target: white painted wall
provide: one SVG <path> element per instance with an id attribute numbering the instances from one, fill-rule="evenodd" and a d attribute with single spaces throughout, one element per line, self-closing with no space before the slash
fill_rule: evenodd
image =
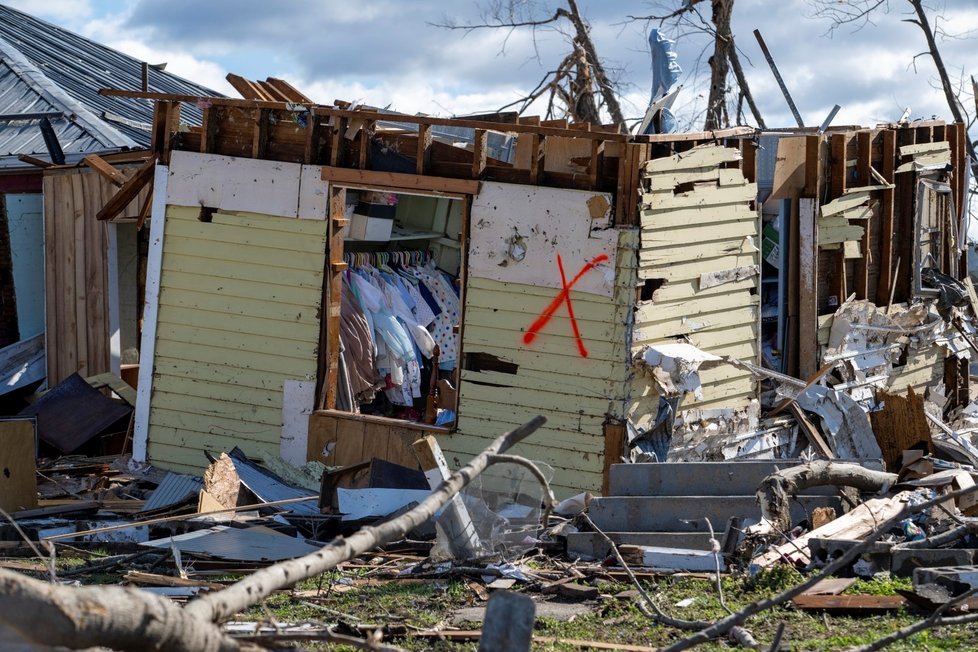
<path id="1" fill-rule="evenodd" d="M 43 332 L 45 328 L 44 240 L 43 207 L 43 195 L 39 193 L 5 194 L 5 200 L 18 316 L 18 327 L 22 340 Z"/>

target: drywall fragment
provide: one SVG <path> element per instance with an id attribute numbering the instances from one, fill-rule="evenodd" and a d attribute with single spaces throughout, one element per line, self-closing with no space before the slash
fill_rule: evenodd
<path id="1" fill-rule="evenodd" d="M 702 290 L 728 283 L 741 281 L 756 276 L 759 272 L 759 265 L 748 265 L 725 270 L 701 274 L 699 281 L 699 289 Z"/>
<path id="2" fill-rule="evenodd" d="M 634 357 L 639 367 L 645 367 L 664 394 L 671 396 L 681 395 L 691 391 L 699 401 L 703 398 L 701 383 L 698 373 L 699 369 L 708 369 L 724 363 L 722 358 L 705 352 L 691 345 L 678 343 L 647 346 L 642 348 Z"/>
<path id="3" fill-rule="evenodd" d="M 621 545 L 618 550 L 627 564 L 670 570 L 690 571 L 694 572 L 699 571 L 708 572 L 716 570 L 717 561 L 713 552 L 708 550 L 701 550 L 646 546 Z M 721 572 L 726 569 L 725 562 L 720 558 L 719 563 L 719 568 Z"/>

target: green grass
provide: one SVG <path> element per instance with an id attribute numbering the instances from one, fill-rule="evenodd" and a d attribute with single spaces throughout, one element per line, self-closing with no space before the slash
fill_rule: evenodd
<path id="1" fill-rule="evenodd" d="M 463 607 L 484 606 L 464 579 L 413 581 L 390 580 L 349 586 L 343 582 L 369 580 L 366 569 L 354 569 L 304 581 L 291 590 L 278 592 L 260 604 L 236 616 L 236 620 L 275 621 L 280 623 L 369 624 L 397 634 L 414 629 L 447 628 L 454 612 Z M 770 643 L 780 623 L 785 623 L 784 649 L 829 652 L 871 642 L 896 629 L 910 624 L 923 616 L 906 610 L 870 615 L 834 615 L 798 610 L 789 604 L 760 613 L 745 624 L 748 630 L 765 646 Z M 537 636 L 659 647 L 675 642 L 688 634 L 676 628 L 663 626 L 642 615 L 632 601 L 613 597 L 620 592 L 632 589 L 631 585 L 598 581 L 601 598 L 589 603 L 590 611 L 567 622 L 540 617 L 536 622 Z M 715 621 L 727 615 L 712 581 L 693 578 L 666 577 L 643 585 L 664 611 L 677 619 Z M 798 584 L 805 577 L 789 567 L 779 567 L 751 576 L 725 576 L 722 583 L 726 604 L 734 610 Z M 927 631 L 887 649 L 899 651 L 936 650 L 973 650 L 978 639 L 978 625 Z M 851 594 L 892 595 L 911 586 L 909 579 L 882 577 L 858 581 L 845 592 Z M 395 635 L 393 643 L 410 650 L 475 651 L 476 642 L 450 642 Z M 121 573 L 77 578 L 88 584 L 121 582 Z M 536 643 L 534 650 L 578 650 L 575 646 L 557 643 Z M 721 640 L 697 648 L 705 650 L 730 650 L 732 645 Z M 518 585 L 517 589 L 525 592 L 536 600 L 559 600 Z M 304 645 L 306 649 L 343 650 L 342 646 Z M 80 561 L 61 557 L 59 567 L 75 567 Z M 456 623 L 452 627 L 479 629 L 479 623 Z M 693 604 L 682 608 L 674 606 L 684 598 L 693 598 Z M 221 579 L 233 582 L 234 575 Z"/>

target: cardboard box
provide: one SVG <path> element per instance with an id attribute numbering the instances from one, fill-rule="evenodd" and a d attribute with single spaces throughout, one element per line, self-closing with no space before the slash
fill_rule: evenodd
<path id="1" fill-rule="evenodd" d="M 367 216 L 358 213 L 354 213 L 349 228 L 349 238 L 354 240 L 375 241 L 385 241 L 390 239 L 394 219 Z"/>
<path id="2" fill-rule="evenodd" d="M 776 268 L 780 268 L 780 235 L 773 225 L 769 223 L 764 228 L 762 232 L 762 256 L 764 260 Z"/>

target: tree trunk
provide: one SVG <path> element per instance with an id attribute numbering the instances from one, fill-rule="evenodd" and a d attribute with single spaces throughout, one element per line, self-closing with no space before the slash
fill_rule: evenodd
<path id="1" fill-rule="evenodd" d="M 704 130 L 709 131 L 720 129 L 722 125 L 722 119 L 727 90 L 726 83 L 729 70 L 730 54 L 733 43 L 730 22 L 734 0 L 712 0 L 712 19 L 715 29 L 715 45 L 713 54 L 710 59 L 711 79 Z"/>
<path id="2" fill-rule="evenodd" d="M 728 54 L 731 66 L 737 80 L 738 85 L 751 111 L 757 126 L 761 129 L 766 129 L 766 126 L 758 108 L 756 105 L 740 62 L 735 43 L 731 34 L 730 46 Z"/>
<path id="3" fill-rule="evenodd" d="M 882 491 L 897 482 L 897 474 L 870 470 L 856 464 L 841 463 L 822 460 L 816 460 L 809 463 L 780 470 L 766 477 L 757 490 L 757 498 L 762 510 L 762 521 L 756 528 L 773 525 L 782 531 L 790 530 L 790 499 L 801 491 L 818 486 L 854 487 L 862 491 Z"/>
<path id="4" fill-rule="evenodd" d="M 964 124 L 966 128 L 968 124 L 961 112 L 960 106 L 949 77 L 936 42 L 935 36 L 930 26 L 923 4 L 923 0 L 908 0 L 913 7 L 917 17 L 917 21 L 910 21 L 918 25 L 924 33 L 930 53 L 937 69 L 943 90 L 948 102 L 951 113 L 955 121 Z M 971 139 L 966 135 L 965 140 L 972 170 L 972 176 L 978 178 L 978 159 Z"/>
<path id="5" fill-rule="evenodd" d="M 577 40 L 584 49 L 588 60 L 594 72 L 594 77 L 601 91 L 613 123 L 617 126 L 618 130 L 623 133 L 627 131 L 625 120 L 613 86 L 608 78 L 597 54 L 586 24 L 582 18 L 578 8 L 576 0 L 566 0 L 570 9 L 568 16 L 575 28 Z"/>

